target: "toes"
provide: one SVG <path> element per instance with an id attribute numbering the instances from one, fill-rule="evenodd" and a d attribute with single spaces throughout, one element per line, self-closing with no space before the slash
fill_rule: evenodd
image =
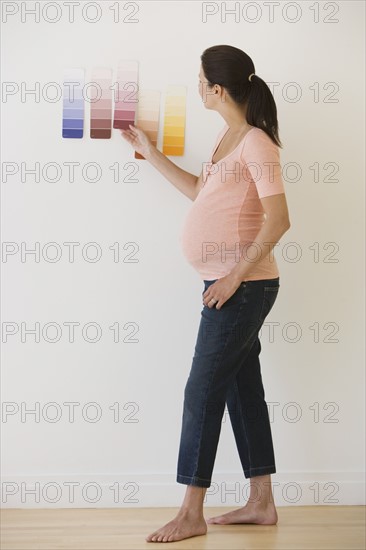
<path id="1" fill-rule="evenodd" d="M 209 519 L 208 517 L 207 523 L 216 523 L 216 519 L 218 518 L 214 517 L 210 517 Z"/>
<path id="2" fill-rule="evenodd" d="M 219 516 L 211 518 L 211 523 L 216 524 L 221 524 L 225 523 L 224 518 L 222 516 Z"/>
<path id="3" fill-rule="evenodd" d="M 167 542 L 167 535 L 165 535 L 158 530 L 148 535 L 145 540 L 148 542 Z"/>

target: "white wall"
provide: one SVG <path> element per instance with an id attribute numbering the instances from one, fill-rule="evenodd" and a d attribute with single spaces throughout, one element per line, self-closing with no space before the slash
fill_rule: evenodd
<path id="1" fill-rule="evenodd" d="M 3 407 L 11 414 L 2 417 L 3 507 L 178 506 L 186 488 L 175 482 L 184 386 L 191 364 L 201 308 L 202 280 L 185 261 L 177 239 L 191 202 L 145 161 L 134 161 L 132 149 L 115 129 L 111 140 L 90 140 L 86 116 L 86 136 L 81 140 L 61 139 L 62 102 L 52 103 L 29 96 L 22 102 L 19 92 L 2 103 L 3 127 L 2 160 L 30 166 L 56 161 L 64 168 L 59 182 L 51 183 L 28 176 L 22 183 L 19 173 L 3 183 L 2 241 L 26 244 L 28 248 L 56 241 L 62 247 L 63 257 L 55 263 L 15 254 L 2 261 L 2 331 L 12 323 L 20 330 L 3 343 L 2 392 Z M 272 477 L 276 504 L 362 504 L 364 496 L 364 239 L 364 104 L 364 3 L 348 2 L 281 2 L 270 23 L 267 2 L 238 3 L 252 21 L 256 8 L 263 12 L 256 23 L 228 16 L 225 23 L 218 12 L 203 22 L 201 2 L 138 2 L 137 23 L 113 23 L 111 2 L 99 2 L 103 17 L 96 25 L 86 22 L 75 7 L 75 23 L 68 23 L 67 7 L 60 1 L 61 20 L 54 24 L 27 16 L 23 23 L 19 12 L 3 23 L 2 81 L 41 87 L 52 81 L 62 83 L 64 67 L 85 67 L 87 79 L 94 64 L 116 68 L 119 58 L 139 60 L 141 87 L 162 90 L 162 104 L 167 84 L 187 86 L 186 147 L 184 157 L 171 157 L 179 166 L 198 175 L 224 122 L 216 112 L 205 110 L 197 90 L 201 51 L 214 44 L 230 44 L 245 50 L 254 60 L 257 73 L 269 83 L 278 83 L 274 90 L 283 145 L 281 156 L 292 225 L 275 250 L 281 277 L 281 293 L 262 330 L 262 369 L 267 401 L 271 412 L 277 471 Z M 225 416 L 207 505 L 234 505 L 244 501 L 249 482 L 242 474 L 230 423 Z M 92 185 L 79 176 L 71 183 L 63 162 L 98 162 L 104 176 Z M 31 329 L 37 321 L 41 328 L 54 321 L 63 329 L 60 341 L 50 344 L 42 334 L 38 344 L 29 334 L 22 343 L 21 322 Z M 132 160 L 139 166 L 138 183 L 114 183 L 110 166 L 118 161 L 124 177 L 123 165 Z M 137 263 L 114 262 L 110 246 L 119 243 L 122 260 L 132 249 L 122 250 L 127 242 L 138 243 Z M 104 254 L 98 263 L 85 262 L 79 250 L 88 242 L 98 242 Z M 80 329 L 91 321 L 102 328 L 101 340 L 93 344 L 84 340 Z M 97 402 L 103 417 L 97 422 L 87 421 L 87 403 Z M 80 242 L 73 264 L 68 260 L 66 242 Z M 138 325 L 135 344 L 121 341 L 134 330 L 125 323 Z M 74 342 L 70 343 L 66 323 L 77 322 Z M 302 176 L 294 183 L 295 169 L 284 170 L 287 163 L 296 163 Z M 292 82 L 302 94 L 298 101 L 290 101 L 295 88 L 285 89 Z M 52 422 L 56 408 L 46 409 L 49 402 L 58 404 L 61 419 Z M 112 325 L 120 326 L 120 343 L 113 343 Z M 70 422 L 68 402 L 77 402 L 74 422 Z M 40 407 L 39 419 L 20 411 Z M 277 323 L 273 342 L 269 337 L 269 322 Z M 325 182 L 336 164 L 336 182 Z M 314 22 L 313 3 L 319 6 L 319 22 Z M 73 500 L 68 489 L 70 481 L 77 483 Z M 12 2 L 18 6 L 32 7 L 34 2 Z M 314 166 L 319 165 L 319 181 L 314 180 Z M 326 15 L 339 22 L 324 23 Z M 325 100 L 336 89 L 332 103 Z M 298 9 L 302 16 L 291 24 Z M 298 261 L 290 261 L 297 249 Z M 119 403 L 119 422 L 114 418 Z M 318 86 L 319 100 L 313 98 Z"/>

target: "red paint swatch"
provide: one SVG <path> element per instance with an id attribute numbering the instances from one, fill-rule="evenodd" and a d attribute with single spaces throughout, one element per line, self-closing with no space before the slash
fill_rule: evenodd
<path id="1" fill-rule="evenodd" d="M 91 107 L 90 114 L 90 137 L 96 139 L 107 139 L 111 138 L 112 128 L 112 70 L 109 68 L 102 68 L 98 67 L 93 69 L 92 74 L 92 80 L 89 86 L 91 91 L 90 94 Z"/>
<path id="2" fill-rule="evenodd" d="M 137 95 L 138 91 L 138 62 L 133 60 L 121 60 L 119 63 L 117 72 L 116 93 L 113 128 L 122 129 L 128 129 L 130 124 L 134 124 L 136 109 L 139 100 Z"/>

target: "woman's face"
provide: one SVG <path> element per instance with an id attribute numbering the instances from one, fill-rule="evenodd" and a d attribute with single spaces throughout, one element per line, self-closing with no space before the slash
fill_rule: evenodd
<path id="1" fill-rule="evenodd" d="M 213 108 L 215 95 L 214 93 L 214 89 L 210 87 L 206 78 L 203 71 L 202 67 L 201 65 L 198 77 L 199 80 L 198 85 L 199 93 L 204 104 L 205 108 Z"/>

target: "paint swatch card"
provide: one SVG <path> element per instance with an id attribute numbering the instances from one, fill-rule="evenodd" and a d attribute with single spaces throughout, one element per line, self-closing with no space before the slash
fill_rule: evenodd
<path id="1" fill-rule="evenodd" d="M 160 91 L 150 90 L 141 90 L 139 93 L 139 99 L 138 103 L 136 125 L 144 131 L 150 139 L 155 147 L 157 145 L 160 108 L 160 98 L 161 94 Z M 134 157 L 138 159 L 146 159 L 135 150 Z"/>
<path id="2" fill-rule="evenodd" d="M 82 138 L 84 131 L 84 100 L 83 95 L 84 77 L 84 69 L 70 68 L 65 70 L 63 82 L 63 109 L 62 132 L 62 138 Z"/>
<path id="3" fill-rule="evenodd" d="M 91 82 L 88 87 L 91 110 L 90 113 L 90 137 L 97 139 L 107 139 L 111 138 L 112 128 L 112 72 L 111 68 L 103 68 L 99 67 L 93 69 Z"/>
<path id="4" fill-rule="evenodd" d="M 186 111 L 186 87 L 182 86 L 168 86 L 167 88 L 165 102 L 164 122 L 163 135 L 163 153 L 167 155 L 173 155 L 178 156 L 184 154 L 185 125 Z"/>
<path id="5" fill-rule="evenodd" d="M 113 128 L 122 129 L 128 129 L 130 124 L 134 124 L 136 111 L 138 102 L 138 62 L 133 60 L 121 60 L 118 65 L 115 92 L 115 104 Z"/>

